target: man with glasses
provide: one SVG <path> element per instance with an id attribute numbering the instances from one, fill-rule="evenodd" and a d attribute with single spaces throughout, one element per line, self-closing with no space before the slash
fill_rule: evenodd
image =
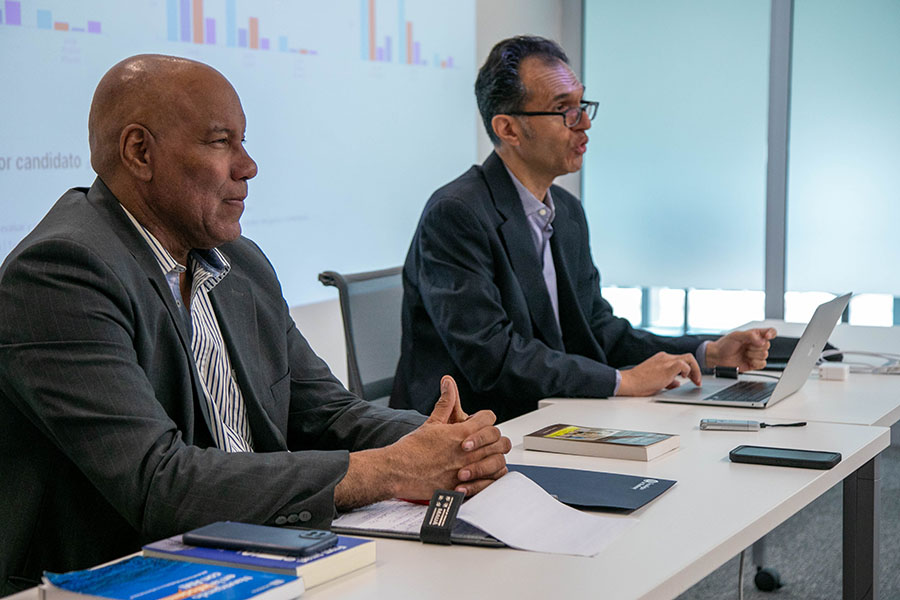
<path id="1" fill-rule="evenodd" d="M 648 395 L 679 384 L 683 376 L 700 385 L 700 366 L 730 365 L 745 370 L 763 368 L 774 329 L 732 333 L 711 343 L 691 337 L 668 338 L 633 329 L 627 321 L 616 317 L 601 295 L 600 279 L 591 256 L 586 219 L 579 200 L 553 183 L 555 177 L 580 170 L 597 104 L 583 99 L 584 87 L 568 65 L 567 55 L 555 42 L 537 37 L 515 37 L 496 44 L 479 73 L 475 85 L 476 101 L 495 151 L 485 161 L 435 192 L 426 204 L 404 266 L 403 342 L 391 405 L 429 412 L 439 395 L 434 376 L 450 372 L 458 381 L 465 410 L 490 407 L 501 421 L 531 411 L 543 397 L 603 397 L 617 395 Z"/>

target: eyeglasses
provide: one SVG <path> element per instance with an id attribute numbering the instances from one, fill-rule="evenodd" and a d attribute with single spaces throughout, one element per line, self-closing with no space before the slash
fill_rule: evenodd
<path id="1" fill-rule="evenodd" d="M 569 128 L 573 128 L 579 124 L 584 113 L 588 114 L 588 118 L 592 120 L 596 115 L 599 103 L 595 101 L 582 101 L 578 107 L 573 107 L 561 112 L 539 111 L 518 111 L 505 113 L 512 116 L 559 116 L 563 118 L 565 126 Z"/>

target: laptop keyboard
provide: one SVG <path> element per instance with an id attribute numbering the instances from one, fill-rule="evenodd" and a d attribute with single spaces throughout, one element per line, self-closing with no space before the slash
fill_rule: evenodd
<path id="1" fill-rule="evenodd" d="M 771 382 L 749 381 L 741 381 L 723 389 L 716 393 L 705 398 L 704 400 L 709 401 L 744 402 L 749 403 L 765 400 L 771 395 L 777 383 Z"/>

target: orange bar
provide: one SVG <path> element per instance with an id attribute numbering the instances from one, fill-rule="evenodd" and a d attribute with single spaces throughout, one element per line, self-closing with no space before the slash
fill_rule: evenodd
<path id="1" fill-rule="evenodd" d="M 376 60 L 376 45 L 375 41 L 376 37 L 375 24 L 375 0 L 369 0 L 369 54 L 371 62 Z"/>
<path id="2" fill-rule="evenodd" d="M 259 22 L 258 18 L 254 17 L 249 17 L 249 47 L 256 50 L 259 46 Z"/>
<path id="3" fill-rule="evenodd" d="M 407 58 L 407 64 L 413 64 L 413 45 L 412 24 L 409 20 L 406 23 L 406 32 L 407 50 L 406 54 Z"/>
<path id="4" fill-rule="evenodd" d="M 441 63 L 441 68 L 446 68 L 447 64 L 445 60 L 442 60 Z"/>
<path id="5" fill-rule="evenodd" d="M 54 23 L 54 30 L 63 31 L 68 31 L 69 29 L 69 24 L 66 22 L 58 22 L 58 21 Z"/>
<path id="6" fill-rule="evenodd" d="M 203 19 L 203 0 L 193 0 L 193 43 L 202 44 L 204 40 Z"/>

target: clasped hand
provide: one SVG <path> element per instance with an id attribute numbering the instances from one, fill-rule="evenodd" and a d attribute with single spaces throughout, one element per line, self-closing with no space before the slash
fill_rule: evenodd
<path id="1" fill-rule="evenodd" d="M 413 499 L 430 499 L 434 489 L 454 489 L 470 495 L 477 493 L 507 472 L 504 454 L 511 450 L 511 442 L 494 425 L 496 418 L 492 411 L 483 410 L 469 416 L 461 408 L 458 390 L 453 377 L 443 376 L 441 383 L 441 396 L 428 419 L 422 426 L 392 445 L 404 466 L 397 479 L 396 496 Z"/>
<path id="2" fill-rule="evenodd" d="M 469 416 L 461 408 L 458 390 L 453 377 L 445 376 L 441 382 L 441 396 L 428 419 L 418 428 L 386 447 L 351 453 L 348 471 L 335 488 L 335 504 L 342 509 L 349 509 L 394 497 L 419 500 L 429 500 L 436 489 L 453 489 L 471 496 L 508 472 L 504 455 L 510 451 L 511 443 L 494 425 L 496 418 L 493 412 L 485 410 Z"/>

